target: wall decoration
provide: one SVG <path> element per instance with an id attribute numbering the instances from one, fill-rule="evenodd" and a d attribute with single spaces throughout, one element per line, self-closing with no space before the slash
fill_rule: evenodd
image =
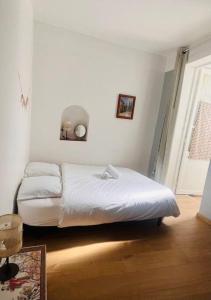
<path id="1" fill-rule="evenodd" d="M 28 97 L 25 98 L 23 94 L 21 94 L 21 98 L 20 101 L 23 107 L 26 108 L 28 107 L 29 99 Z"/>
<path id="2" fill-rule="evenodd" d="M 29 104 L 29 98 L 28 96 L 24 96 L 22 85 L 21 80 L 20 74 L 18 72 L 19 81 L 20 89 L 21 93 L 20 102 L 25 109 L 27 109 L 27 108 Z"/>
<path id="3" fill-rule="evenodd" d="M 62 116 L 60 132 L 60 140 L 73 141 L 87 141 L 88 130 L 89 120 L 89 116 L 85 109 L 80 106 L 74 105 L 67 107 L 63 112 Z"/>
<path id="4" fill-rule="evenodd" d="M 84 125 L 78 124 L 80 125 L 78 125 L 75 127 L 74 132 L 77 138 L 83 138 L 86 134 L 87 129 L 86 128 Z"/>
<path id="5" fill-rule="evenodd" d="M 121 94 L 119 94 L 118 101 L 116 117 L 118 118 L 127 119 L 133 119 L 135 104 L 136 97 L 134 96 L 127 95 Z"/>

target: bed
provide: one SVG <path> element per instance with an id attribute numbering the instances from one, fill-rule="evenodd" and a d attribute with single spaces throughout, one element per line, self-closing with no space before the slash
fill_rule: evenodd
<path id="1" fill-rule="evenodd" d="M 62 198 L 46 198 L 42 199 L 36 198 L 35 199 L 31 199 L 23 201 L 18 201 L 18 211 L 23 220 L 24 224 L 30 225 L 33 226 L 58 226 L 59 217 L 59 213 L 61 208 L 62 202 Z"/>
<path id="2" fill-rule="evenodd" d="M 156 219 L 161 220 L 161 218 L 171 216 L 177 217 L 180 213 L 173 194 L 170 189 L 130 169 L 124 168 L 117 168 L 120 175 L 118 179 L 103 179 L 101 175 L 106 167 L 102 166 L 88 166 L 63 163 L 61 166 L 61 173 L 62 193 L 57 196 L 54 190 L 54 196 L 42 198 L 40 193 L 38 193 L 39 197 L 33 197 L 30 193 L 30 199 L 18 197 L 18 209 L 24 223 L 28 225 L 39 226 L 56 226 L 61 227 L 94 225 L 117 222 L 130 221 L 140 221 L 150 219 Z"/>

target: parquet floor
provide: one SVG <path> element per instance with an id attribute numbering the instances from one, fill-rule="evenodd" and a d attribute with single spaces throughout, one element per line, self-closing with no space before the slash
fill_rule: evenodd
<path id="1" fill-rule="evenodd" d="M 178 196 L 177 200 L 182 214 L 179 218 L 166 218 L 159 229 L 153 222 L 126 223 L 105 225 L 92 227 L 59 229 L 27 229 L 24 234 L 24 245 L 47 244 L 47 250 L 48 300 L 84 300 L 97 299 L 101 300 L 148 299 L 164 300 L 169 299 L 211 299 L 211 227 L 196 218 L 200 203 L 200 198 L 187 196 Z"/>

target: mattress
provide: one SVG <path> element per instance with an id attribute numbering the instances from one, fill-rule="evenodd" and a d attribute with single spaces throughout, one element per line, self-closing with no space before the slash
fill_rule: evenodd
<path id="1" fill-rule="evenodd" d="M 59 216 L 59 227 L 96 225 L 98 224 L 127 221 L 137 221 L 158 218 L 168 216 L 178 217 L 180 213 L 173 194 L 171 190 L 139 173 L 127 168 L 117 168 L 120 175 L 119 179 L 102 179 L 101 175 L 106 167 L 77 165 L 62 163 L 63 199 L 61 206 L 61 212 Z"/>
<path id="2" fill-rule="evenodd" d="M 23 220 L 24 224 L 30 225 L 33 226 L 57 226 L 58 224 L 58 218 L 60 210 L 60 207 L 62 200 L 61 198 L 47 198 L 43 199 L 35 199 L 22 201 L 18 201 L 18 211 Z"/>

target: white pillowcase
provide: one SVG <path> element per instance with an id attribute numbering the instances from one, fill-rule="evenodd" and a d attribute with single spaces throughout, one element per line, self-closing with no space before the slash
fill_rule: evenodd
<path id="1" fill-rule="evenodd" d="M 60 177 L 61 176 L 60 171 L 60 169 L 58 165 L 52 163 L 38 162 L 30 162 L 27 166 L 25 170 L 24 176 L 26 177 L 41 176 L 56 176 Z"/>
<path id="2" fill-rule="evenodd" d="M 39 176 L 37 177 L 30 177 L 24 178 L 21 185 L 19 190 L 17 199 L 18 201 L 39 198 L 46 198 L 61 197 L 62 189 L 62 187 L 61 182 L 59 177 L 51 176 Z"/>

